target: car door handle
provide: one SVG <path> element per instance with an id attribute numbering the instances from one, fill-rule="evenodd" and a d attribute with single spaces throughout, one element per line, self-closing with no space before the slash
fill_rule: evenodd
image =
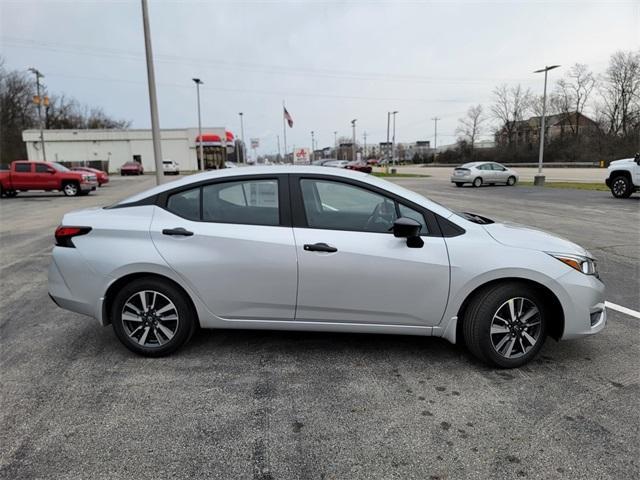
<path id="1" fill-rule="evenodd" d="M 192 236 L 193 232 L 187 230 L 181 227 L 177 228 L 169 229 L 163 229 L 162 232 L 164 235 L 177 236 Z"/>
<path id="2" fill-rule="evenodd" d="M 314 244 L 306 244 L 302 247 L 306 251 L 328 252 L 329 253 L 337 252 L 339 250 L 338 249 L 325 243 L 316 243 Z"/>

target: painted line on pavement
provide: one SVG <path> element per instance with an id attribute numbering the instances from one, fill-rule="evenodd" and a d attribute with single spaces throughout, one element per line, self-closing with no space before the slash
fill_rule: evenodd
<path id="1" fill-rule="evenodd" d="M 605 307 L 628 315 L 636 318 L 640 319 L 640 312 L 633 310 L 623 306 L 618 305 L 614 303 L 607 301 L 605 301 Z"/>

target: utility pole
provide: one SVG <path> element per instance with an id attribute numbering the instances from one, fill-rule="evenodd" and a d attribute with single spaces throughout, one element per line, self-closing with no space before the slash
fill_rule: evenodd
<path id="1" fill-rule="evenodd" d="M 437 149 L 437 122 L 441 119 L 438 117 L 433 117 L 432 120 L 434 120 L 434 149 Z"/>
<path id="2" fill-rule="evenodd" d="M 200 166 L 199 170 L 204 170 L 203 142 L 202 134 L 201 115 L 200 99 L 199 86 L 204 83 L 198 78 L 191 79 L 196 83 L 197 97 L 197 104 L 198 124 L 199 154 L 200 162 Z"/>
<path id="3" fill-rule="evenodd" d="M 334 154 L 336 158 L 337 160 L 338 158 L 338 152 L 337 135 L 338 131 L 334 131 Z"/>
<path id="4" fill-rule="evenodd" d="M 241 136 L 242 156 L 242 163 L 246 163 L 246 156 L 245 137 L 244 133 L 243 116 L 243 112 L 239 112 L 240 121 L 241 129 Z"/>
<path id="5" fill-rule="evenodd" d="M 545 182 L 545 177 L 542 172 L 544 149 L 545 128 L 546 106 L 546 101 L 547 79 L 548 71 L 559 67 L 561 65 L 555 65 L 551 66 L 546 66 L 542 69 L 534 71 L 533 73 L 539 73 L 544 72 L 544 82 L 543 105 L 541 124 L 540 139 L 539 152 L 538 173 L 534 177 L 534 185 L 539 186 L 543 186 Z"/>
<path id="6" fill-rule="evenodd" d="M 395 153 L 395 141 L 396 121 L 396 115 L 399 111 L 394 111 L 392 112 L 393 118 L 393 132 L 391 150 L 394 168 L 396 166 Z"/>
<path id="7" fill-rule="evenodd" d="M 356 161 L 356 123 L 357 119 L 353 119 L 351 122 L 352 126 L 352 161 Z"/>
<path id="8" fill-rule="evenodd" d="M 154 155 L 155 159 L 156 181 L 158 185 L 164 181 L 163 170 L 161 146 L 156 88 L 151 39 L 148 14 L 148 7 L 147 0 L 141 0 L 146 57 L 151 119 L 153 144 Z"/>
<path id="9" fill-rule="evenodd" d="M 46 161 L 45 143 L 44 140 L 43 129 L 44 129 L 41 110 L 42 109 L 43 99 L 40 93 L 40 79 L 45 77 L 42 73 L 35 68 L 32 67 L 28 70 L 33 73 L 36 77 L 37 97 L 38 115 L 40 130 L 40 135 L 42 155 L 42 161 Z"/>
<path id="10" fill-rule="evenodd" d="M 386 150 L 386 155 L 385 169 L 387 174 L 389 173 L 390 149 L 389 150 L 390 144 L 390 120 L 391 112 L 388 112 L 387 119 L 387 134 L 386 147 L 385 152 Z"/>
<path id="11" fill-rule="evenodd" d="M 364 145 L 363 150 L 363 156 L 366 163 L 366 158 L 367 144 L 366 142 L 367 138 L 367 134 L 366 130 L 363 134 Z"/>
<path id="12" fill-rule="evenodd" d="M 314 131 L 311 131 L 311 151 L 310 160 L 312 163 L 315 159 L 315 146 L 314 135 Z"/>

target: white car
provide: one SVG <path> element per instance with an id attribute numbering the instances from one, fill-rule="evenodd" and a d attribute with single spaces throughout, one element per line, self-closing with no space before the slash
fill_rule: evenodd
<path id="1" fill-rule="evenodd" d="M 518 175 L 516 171 L 498 163 L 492 162 L 471 162 L 455 168 L 451 177 L 451 182 L 460 187 L 468 183 L 475 187 L 479 187 L 485 184 L 493 185 L 496 184 L 503 184 L 511 186 L 515 185 L 518 180 Z"/>
<path id="2" fill-rule="evenodd" d="M 170 160 L 166 159 L 168 160 L 163 160 L 163 171 L 164 175 L 179 175 L 180 171 L 179 170 L 179 164 L 172 160 Z"/>
<path id="3" fill-rule="evenodd" d="M 474 355 L 492 365 L 509 368 L 523 365 L 536 355 L 548 335 L 556 339 L 573 339 L 593 334 L 605 327 L 604 287 L 591 254 L 576 244 L 544 232 L 519 225 L 501 224 L 475 214 L 457 213 L 400 186 L 360 172 L 311 166 L 260 167 L 213 170 L 152 188 L 109 207 L 82 210 L 66 214 L 55 234 L 56 242 L 49 271 L 49 295 L 60 307 L 96 318 L 100 325 L 112 324 L 118 339 L 133 352 L 156 357 L 176 350 L 190 338 L 196 327 L 380 333 L 443 337 L 453 343 L 463 340 Z"/>
<path id="4" fill-rule="evenodd" d="M 322 164 L 322 166 L 327 167 L 346 168 L 347 164 L 350 162 L 346 160 L 332 160 Z"/>

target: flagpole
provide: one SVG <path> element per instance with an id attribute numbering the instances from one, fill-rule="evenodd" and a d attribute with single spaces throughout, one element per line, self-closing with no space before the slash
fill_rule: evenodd
<path id="1" fill-rule="evenodd" d="M 283 130 L 284 150 L 284 158 L 285 164 L 287 161 L 287 149 L 286 128 L 286 121 L 284 113 L 285 109 L 286 109 L 284 99 L 283 101 L 283 109 L 282 113 L 283 125 Z M 292 159 L 292 164 L 293 162 L 293 157 Z"/>

